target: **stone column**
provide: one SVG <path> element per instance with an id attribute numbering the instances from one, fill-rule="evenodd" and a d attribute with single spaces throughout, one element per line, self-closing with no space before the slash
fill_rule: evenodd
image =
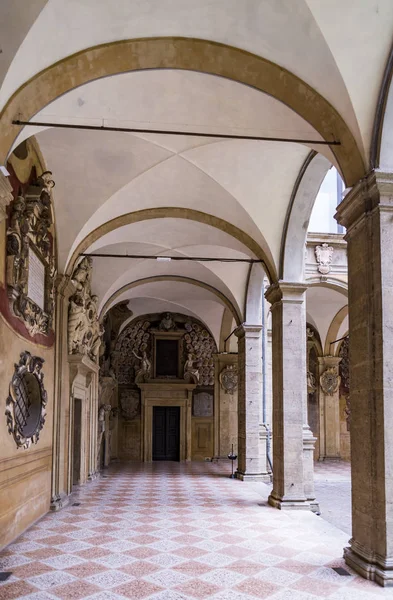
<path id="1" fill-rule="evenodd" d="M 348 246 L 350 361 L 352 500 L 352 538 L 349 546 L 344 552 L 346 562 L 364 577 L 376 581 L 382 586 L 393 585 L 393 359 L 393 174 L 374 171 L 352 188 L 338 208 L 336 219 L 347 228 L 346 238 Z"/>
<path id="2" fill-rule="evenodd" d="M 313 451 L 315 440 L 307 424 L 306 349 L 305 286 L 301 284 L 280 282 L 269 287 L 266 293 L 266 298 L 272 305 L 273 394 L 273 489 L 268 501 L 271 505 L 281 509 L 317 509 L 313 492 Z"/>
<path id="3" fill-rule="evenodd" d="M 320 460 L 340 460 L 340 413 L 339 390 L 339 378 L 338 369 L 341 358 L 332 356 L 318 357 L 319 367 L 319 391 L 321 418 L 321 433 Z M 331 382 L 331 388 L 329 389 L 324 382 L 324 377 Z"/>
<path id="4" fill-rule="evenodd" d="M 238 466 L 236 475 L 240 480 L 271 481 L 266 464 L 266 458 L 263 454 L 260 442 L 260 407 L 262 395 L 262 354 L 261 325 L 253 325 L 243 324 L 234 332 L 238 338 Z"/>
<path id="5" fill-rule="evenodd" d="M 58 275 L 56 282 L 56 307 L 55 332 L 56 336 L 55 349 L 54 392 L 53 429 L 52 464 L 51 491 L 51 510 L 56 511 L 65 505 L 67 495 L 69 491 L 67 487 L 68 436 L 66 434 L 70 427 L 70 407 L 68 358 L 67 337 L 69 297 L 74 293 L 75 289 L 68 276 Z"/>

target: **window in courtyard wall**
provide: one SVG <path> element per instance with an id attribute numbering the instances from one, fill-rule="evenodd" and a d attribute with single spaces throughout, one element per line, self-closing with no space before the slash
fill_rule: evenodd
<path id="1" fill-rule="evenodd" d="M 338 204 L 342 201 L 342 194 L 344 190 L 344 183 L 336 168 L 331 167 L 322 183 L 315 201 L 309 224 L 308 232 L 313 233 L 331 233 L 336 234 L 345 232 L 344 228 L 338 224 L 334 217 Z"/>

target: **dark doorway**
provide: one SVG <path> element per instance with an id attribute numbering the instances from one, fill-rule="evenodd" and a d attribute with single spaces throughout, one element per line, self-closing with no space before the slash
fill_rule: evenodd
<path id="1" fill-rule="evenodd" d="M 180 407 L 164 407 L 158 406 L 153 408 L 153 460 L 179 461 L 180 445 Z"/>
<path id="2" fill-rule="evenodd" d="M 80 484 L 81 478 L 81 445 L 82 423 L 82 401 L 76 397 L 74 400 L 74 409 L 73 432 L 73 485 L 77 485 Z"/>

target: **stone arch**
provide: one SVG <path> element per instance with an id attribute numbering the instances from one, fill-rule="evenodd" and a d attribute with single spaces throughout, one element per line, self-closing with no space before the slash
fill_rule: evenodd
<path id="1" fill-rule="evenodd" d="M 90 233 L 74 250 L 67 263 L 66 274 L 71 274 L 78 258 L 82 253 L 86 252 L 91 245 L 104 235 L 118 228 L 129 224 L 151 219 L 175 218 L 192 220 L 209 225 L 223 231 L 243 243 L 265 266 L 267 274 L 271 282 L 276 281 L 277 277 L 273 258 L 266 242 L 263 244 L 263 248 L 249 235 L 237 227 L 228 222 L 218 217 L 195 210 L 187 208 L 173 207 L 161 207 L 157 208 L 145 209 L 121 215 L 101 225 Z"/>
<path id="2" fill-rule="evenodd" d="M 14 141 L 21 130 L 20 126 L 12 125 L 13 120 L 29 120 L 44 107 L 60 96 L 75 88 L 97 79 L 130 71 L 150 69 L 180 69 L 196 71 L 227 78 L 252 87 L 270 95 L 287 105 L 308 122 L 326 141 L 339 140 L 342 145 L 331 147 L 340 167 L 347 185 L 352 185 L 364 175 L 365 167 L 359 149 L 349 128 L 334 107 L 314 89 L 295 75 L 276 64 L 261 57 L 235 47 L 203 39 L 175 37 L 156 37 L 111 42 L 82 50 L 55 63 L 35 75 L 18 89 L 9 100 L 0 115 L 0 162 L 4 163 Z"/>
<path id="3" fill-rule="evenodd" d="M 159 275 L 136 280 L 124 286 L 111 295 L 105 303 L 100 312 L 100 318 L 103 318 L 107 311 L 113 306 L 116 299 L 123 293 L 131 289 L 147 283 L 162 281 L 179 281 L 192 284 L 203 288 L 215 295 L 220 301 L 224 303 L 227 310 L 229 310 L 237 325 L 241 324 L 241 316 L 238 307 L 235 307 L 233 303 L 221 292 L 212 286 L 192 278 L 172 275 Z"/>
<path id="4" fill-rule="evenodd" d="M 300 171 L 294 186 L 284 225 L 281 244 L 279 272 L 279 278 L 289 282 L 301 282 L 304 278 L 304 252 L 309 222 L 317 194 L 326 175 L 332 164 L 323 156 L 313 151 L 309 154 Z"/>
<path id="5" fill-rule="evenodd" d="M 386 65 L 379 94 L 373 128 L 370 155 L 370 164 L 371 168 L 378 168 L 391 170 L 393 166 L 393 141 L 391 132 L 393 128 L 393 88 L 392 84 L 393 72 L 393 45 L 392 46 Z"/>
<path id="6" fill-rule="evenodd" d="M 244 314 L 246 323 L 252 325 L 262 325 L 262 303 L 264 300 L 264 280 L 265 274 L 263 269 L 259 263 L 251 265 L 248 279 L 246 292 Z"/>
<path id="7" fill-rule="evenodd" d="M 325 347 L 325 355 L 329 355 L 332 354 L 338 356 L 341 344 L 337 342 L 334 346 L 333 343 L 337 338 L 338 333 L 345 319 L 348 315 L 348 305 L 346 305 L 340 309 L 334 317 L 329 328 L 326 338 Z M 347 332 L 341 337 L 344 337 L 349 333 Z"/>

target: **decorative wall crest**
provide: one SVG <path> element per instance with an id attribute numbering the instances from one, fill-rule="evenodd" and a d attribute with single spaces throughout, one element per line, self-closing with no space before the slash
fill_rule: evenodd
<path id="1" fill-rule="evenodd" d="M 89 356 L 90 359 L 96 362 L 98 359 L 104 329 L 98 320 L 97 296 L 92 295 L 91 288 L 92 258 L 84 256 L 74 270 L 72 277 L 72 282 L 76 289 L 75 293 L 70 299 L 68 326 L 68 348 L 69 354 L 83 354 Z"/>
<path id="2" fill-rule="evenodd" d="M 47 335 L 52 327 L 54 308 L 54 279 L 56 274 L 53 235 L 53 224 L 51 200 L 51 191 L 55 184 L 51 177 L 52 173 L 48 171 L 42 174 L 33 185 L 29 186 L 23 196 L 19 196 L 11 202 L 7 233 L 7 281 L 8 293 L 13 313 L 25 323 L 26 327 L 31 335 L 42 334 Z"/>
<path id="3" fill-rule="evenodd" d="M 224 367 L 219 376 L 220 383 L 222 388 L 226 394 L 232 394 L 237 391 L 238 383 L 238 373 L 236 365 L 228 365 Z"/>
<path id="4" fill-rule="evenodd" d="M 124 389 L 120 390 L 119 397 L 120 406 L 122 415 L 125 420 L 134 420 L 140 416 L 140 394 L 139 390 L 131 389 Z"/>
<path id="5" fill-rule="evenodd" d="M 159 331 L 175 331 L 177 328 L 176 324 L 172 317 L 171 313 L 167 312 L 163 316 L 158 327 Z"/>
<path id="6" fill-rule="evenodd" d="M 316 260 L 318 264 L 318 270 L 321 274 L 325 275 L 329 273 L 331 268 L 332 259 L 333 259 L 334 248 L 326 243 L 324 243 L 315 247 L 315 252 Z"/>
<path id="7" fill-rule="evenodd" d="M 18 448 L 20 447 L 27 448 L 38 442 L 40 432 L 44 425 L 46 414 L 47 394 L 43 382 L 44 376 L 42 372 L 42 368 L 44 360 L 25 351 L 21 353 L 19 363 L 15 365 L 15 370 L 9 388 L 9 395 L 6 402 L 6 409 L 5 413 L 7 420 L 8 432 L 12 434 Z"/>
<path id="8" fill-rule="evenodd" d="M 337 391 L 340 384 L 341 379 L 339 375 L 338 376 L 338 371 L 337 367 L 328 367 L 322 374 L 320 377 L 320 384 L 322 389 L 325 394 L 331 396 Z"/>

